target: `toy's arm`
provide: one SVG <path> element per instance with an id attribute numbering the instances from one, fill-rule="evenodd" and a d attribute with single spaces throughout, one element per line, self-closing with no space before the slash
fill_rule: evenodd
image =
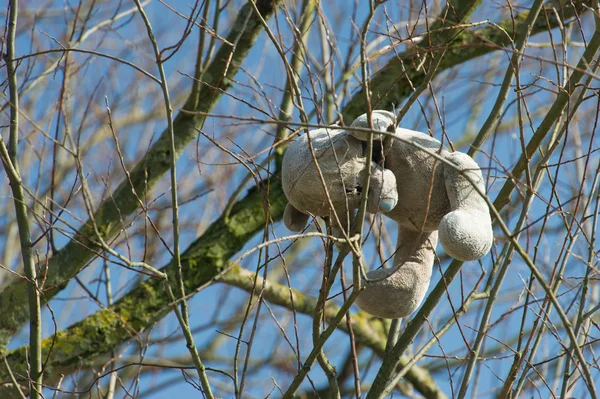
<path id="1" fill-rule="evenodd" d="M 469 155 L 455 151 L 446 158 L 456 166 L 456 168 L 444 164 L 444 174 L 446 190 L 452 210 L 441 219 L 439 230 L 439 238 L 446 252 L 454 258 L 463 261 L 479 259 L 485 255 L 490 250 L 493 240 L 493 235 L 488 205 L 474 185 L 478 188 L 481 193 L 485 193 L 485 187 L 479 166 Z"/>
<path id="2" fill-rule="evenodd" d="M 399 228 L 397 249 L 394 258 L 394 267 L 386 269 L 380 269 L 371 271 L 366 275 L 370 281 L 366 283 L 366 288 L 357 299 L 356 304 L 364 311 L 375 316 L 393 319 L 407 316 L 414 312 L 420 305 L 427 291 L 431 276 L 437 242 L 437 232 L 420 232 Z"/>

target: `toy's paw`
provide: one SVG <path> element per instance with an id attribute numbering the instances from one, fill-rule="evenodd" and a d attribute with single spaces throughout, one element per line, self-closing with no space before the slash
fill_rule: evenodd
<path id="1" fill-rule="evenodd" d="M 402 278 L 398 274 L 398 272 L 392 275 L 393 269 L 380 269 L 367 272 L 367 277 L 371 280 L 380 280 L 366 283 L 365 289 L 356 300 L 357 306 L 362 310 L 374 316 L 384 318 L 392 319 L 404 317 L 409 315 L 415 311 L 421 303 L 422 297 L 419 292 L 415 292 L 412 288 L 415 280 L 419 280 L 419 276 L 409 274 L 415 273 L 414 269 Z"/>
<path id="2" fill-rule="evenodd" d="M 493 239 L 493 232 L 489 220 L 490 215 L 478 212 L 469 212 L 459 209 L 445 215 L 440 222 L 439 231 L 439 239 L 446 252 L 455 259 L 462 261 L 466 261 L 480 259 L 488 253 L 492 245 Z"/>
<path id="3" fill-rule="evenodd" d="M 395 175 L 390 170 L 381 168 L 380 166 L 373 166 L 372 168 L 369 194 L 367 202 L 367 211 L 372 214 L 374 214 L 380 211 L 387 213 L 391 211 L 396 205 L 398 202 L 398 194 Z"/>
<path id="4" fill-rule="evenodd" d="M 292 205 L 288 203 L 285 208 L 283 218 L 285 226 L 290 230 L 295 232 L 299 232 L 303 230 L 307 224 L 309 219 L 309 215 L 299 211 Z"/>

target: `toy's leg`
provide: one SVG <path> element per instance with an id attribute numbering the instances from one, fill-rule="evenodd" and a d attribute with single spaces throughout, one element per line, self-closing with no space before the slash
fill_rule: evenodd
<path id="1" fill-rule="evenodd" d="M 448 254 L 456 259 L 464 261 L 478 259 L 484 256 L 490 250 L 493 240 L 493 235 L 488 205 L 474 186 L 478 188 L 480 192 L 485 193 L 485 187 L 479 166 L 471 157 L 464 153 L 454 152 L 447 159 L 458 167 L 454 168 L 448 165 L 444 165 L 444 172 L 445 184 L 452 211 L 445 215 L 440 222 L 439 233 L 440 241 Z"/>
<path id="2" fill-rule="evenodd" d="M 355 302 L 364 311 L 372 315 L 385 318 L 398 318 L 407 316 L 416 310 L 421 303 L 427 291 L 430 281 L 437 242 L 437 232 L 418 232 L 399 228 L 397 251 L 395 255 L 393 268 L 373 270 L 367 274 L 369 281 L 365 289 Z"/>

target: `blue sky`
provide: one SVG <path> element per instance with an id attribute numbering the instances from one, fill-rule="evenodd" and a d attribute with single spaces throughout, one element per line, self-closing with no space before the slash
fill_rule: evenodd
<path id="1" fill-rule="evenodd" d="M 433 87 L 449 138 L 458 143 L 466 131 L 476 135 L 492 107 L 509 55 L 497 52 L 437 75 Z M 189 224 L 197 223 L 197 229 L 185 228 L 180 248 L 185 249 L 222 211 L 229 195 L 237 188 L 247 171 L 240 165 L 223 165 L 223 161 L 234 162 L 214 149 L 206 138 L 201 137 L 188 147 L 177 163 L 182 198 L 187 199 L 209 187 L 216 191 L 182 206 L 182 218 Z M 132 113 L 126 99 L 135 97 L 143 110 L 155 107 L 162 101 L 155 84 L 132 69 L 109 60 L 82 54 L 71 54 L 82 68 L 71 88 L 78 93 L 73 99 L 89 97 L 95 107 L 101 110 L 107 97 L 115 120 Z M 285 73 L 281 60 L 264 32 L 246 59 L 230 93 L 262 109 L 270 110 L 265 97 L 276 105 L 280 103 Z M 211 317 L 218 308 L 218 320 L 224 320 L 247 301 L 248 296 L 234 287 L 229 294 L 222 285 L 213 285 L 200 292 L 189 301 L 192 326 L 207 326 L 194 337 L 200 349 L 217 338 L 224 340 L 217 354 L 232 359 L 236 342 L 210 328 Z M 153 74 L 151 50 L 138 15 L 117 23 L 118 29 L 95 33 L 80 47 L 105 52 L 142 66 Z M 506 313 L 510 308 L 522 306 L 523 287 L 529 276 L 529 271 L 520 258 L 515 256 L 490 321 L 501 321 L 491 331 L 486 347 L 495 347 L 519 327 L 521 312 Z M 273 125 L 241 124 L 234 120 L 209 117 L 202 130 L 231 150 L 240 152 L 233 142 L 252 155 L 272 145 Z M 509 124 L 475 159 L 485 167 L 490 199 L 495 197 L 520 152 L 518 127 Z M 556 70 L 551 64 L 537 61 L 533 56 L 553 57 L 548 48 L 530 48 L 521 72 L 521 85 L 535 84 L 527 91 L 534 129 L 544 115 L 535 112 L 551 103 Z M 357 32 L 367 13 L 366 3 L 327 2 L 322 5 L 337 43 L 337 56 L 344 61 L 348 49 L 357 41 Z M 58 48 L 52 37 L 64 42 L 66 28 L 62 2 L 46 4 L 57 16 L 44 18 L 33 30 L 20 32 L 17 54 L 24 55 L 36 50 Z M 287 265 L 293 286 L 316 298 L 323 260 L 319 245 L 315 240 L 304 245 L 299 254 Z M 23 104 L 41 98 L 29 116 L 53 133 L 57 114 L 54 109 L 63 78 L 63 69 L 59 68 L 22 99 Z M 74 281 L 51 303 L 59 330 L 99 309 Z M 87 151 L 84 162 L 98 200 L 106 197 L 103 177 L 116 169 L 117 157 L 103 157 L 114 149 L 112 138 L 105 136 Z M 178 52 L 165 65 L 171 93 L 185 92 L 191 83 L 185 74 L 193 74 L 198 33 L 195 29 Z M 125 161 L 131 166 L 165 127 L 164 117 L 116 131 L 123 140 Z M 462 333 L 456 325 L 430 351 L 431 355 L 465 355 L 463 335 L 472 342 L 475 337 L 483 304 L 474 306 L 460 321 Z M 183 20 L 158 2 L 151 2 L 145 7 L 162 48 L 177 42 L 183 30 Z M 251 352 L 261 357 L 289 359 L 290 351 L 283 345 L 276 325 L 263 307 L 263 318 Z M 488 271 L 505 243 L 498 231 L 497 247 L 482 262 L 469 262 L 448 292 L 454 306 L 460 305 L 461 296 L 470 291 L 484 269 Z M 483 398 L 495 396 L 485 387 L 496 388 L 512 362 L 511 351 L 507 348 L 492 359 L 481 363 L 478 393 Z M 402 126 L 427 132 L 428 121 L 434 137 L 441 138 L 440 124 L 428 92 L 420 97 L 425 112 L 416 103 L 402 122 Z M 272 376 L 285 388 L 291 377 L 271 367 L 264 367 L 252 375 L 247 392 L 248 397 L 263 397 L 272 389 Z M 544 236 L 538 252 L 540 265 L 550 266 L 558 256 L 564 233 L 559 230 Z M 212 113 L 265 117 L 233 97 L 223 96 Z M 338 367 L 348 353 L 349 343 L 346 333 L 336 332 L 325 346 L 326 353 Z M 463 368 L 453 368 L 450 373 L 444 370 L 434 373 L 436 381 L 449 397 L 460 382 Z M 557 189 L 564 196 L 579 179 L 576 161 L 561 168 Z M 136 274 L 113 265 L 111 271 L 117 297 L 135 282 Z M 482 6 L 472 17 L 472 21 L 492 20 L 496 22 L 507 17 L 505 8 L 494 3 Z M 180 377 L 180 382 L 148 397 L 159 398 L 198 394 L 192 386 Z M 166 380 L 180 376 L 179 370 L 144 375 L 140 383 L 142 393 Z M 551 194 L 550 186 L 543 185 L 527 219 L 533 222 L 546 213 L 545 201 Z M 46 158 L 25 177 L 29 186 L 50 184 L 45 176 L 50 158 Z M 176 319 L 170 315 L 152 329 L 151 338 L 168 336 L 179 331 Z M 91 287 L 97 287 L 103 264 L 96 260 L 78 276 Z M 56 55 L 50 54 L 26 61 L 19 71 L 31 66 L 32 76 L 39 74 Z M 281 11 L 268 24 L 291 45 L 290 30 Z M 402 21 L 408 18 L 407 8 L 400 3 L 385 3 L 385 10 L 392 21 Z M 432 317 L 432 326 L 437 327 L 451 315 L 450 302 L 443 298 Z M 310 350 L 310 318 L 299 316 L 303 354 Z M 383 6 L 375 16 L 369 38 L 375 39 L 386 29 Z M 101 117 L 81 130 L 81 142 L 89 141 L 105 122 Z M 164 194 L 157 204 L 167 205 L 170 194 L 168 176 L 153 191 L 156 196 Z M 84 116 L 83 108 L 74 100 L 71 104 L 71 127 L 79 125 Z M 312 33 L 307 44 L 310 54 L 318 60 L 321 43 L 318 34 Z M 577 279 L 584 273 L 579 260 L 571 258 L 567 272 L 569 278 Z M 86 216 L 84 208 L 74 206 L 65 220 L 76 225 Z M 380 361 L 375 358 L 369 368 L 361 370 L 361 377 L 366 384 L 374 378 Z M 539 355 L 540 359 L 562 350 L 556 340 L 548 340 Z M 314 93 L 306 72 L 300 78 L 307 105 Z M 169 357 L 188 354 L 185 345 L 181 342 L 167 347 Z M 228 6 L 219 30 L 224 36 L 236 3 Z M 327 382 L 323 373 L 316 366 L 310 376 L 318 388 Z M 166 251 L 159 251 L 151 261 L 161 267 L 171 259 Z M 434 267 L 433 287 L 449 262 L 442 256 L 442 264 Z M 522 236 L 522 243 L 532 254 L 537 236 Z M 519 206 L 503 215 L 509 226 L 515 224 Z M 568 51 L 568 62 L 576 62 L 582 50 L 573 45 Z M 243 261 L 243 267 L 256 271 L 257 255 L 252 255 Z M 414 345 L 415 349 L 432 335 L 426 325 Z M 556 211 L 548 222 L 551 228 L 560 229 L 563 222 Z M 25 328 L 10 345 L 12 349 L 26 342 L 27 333 Z M 50 313 L 45 311 L 45 337 L 54 331 Z M 371 66 L 373 72 L 384 66 L 391 54 L 374 61 Z M 113 190 L 124 175 L 110 173 L 109 188 Z M 280 319 L 288 321 L 291 313 L 274 306 L 273 310 Z M 186 2 L 168 2 L 182 13 L 190 12 Z M 280 237 L 290 233 L 279 223 L 274 226 L 273 234 Z M 162 357 L 164 348 L 150 347 L 146 356 Z M 139 257 L 143 239 L 132 239 L 134 255 Z M 586 34 L 591 35 L 593 24 L 588 15 L 582 21 Z M 377 259 L 372 241 L 366 248 L 366 259 Z M 518 116 L 513 104 L 503 120 L 510 121 Z M 547 43 L 548 33 L 533 37 L 532 42 Z M 223 177 L 231 177 L 225 189 L 215 190 Z M 254 237 L 241 252 L 260 243 L 262 237 Z M 584 255 L 589 246 L 578 243 L 573 250 Z M 64 177 L 64 187 L 71 187 L 75 172 Z M 587 133 L 592 127 L 582 122 L 574 128 Z M 99 11 L 91 20 L 97 24 L 107 13 Z M 359 358 L 366 363 L 372 354 L 364 349 Z M 589 100 L 582 109 L 593 112 L 596 104 Z M 67 242 L 66 237 L 56 234 L 57 247 Z M 524 140 L 531 138 L 532 128 L 524 126 Z M 358 83 L 354 80 L 349 89 L 350 97 L 357 91 Z M 582 41 L 577 29 L 573 29 L 571 40 Z M 223 384 L 228 380 L 209 373 L 210 378 Z M 391 239 L 395 241 L 395 228 L 388 222 Z M 567 304 L 575 295 L 568 291 L 563 298 Z M 284 265 L 278 260 L 268 267 L 274 270 Z M 434 357 L 422 360 L 420 364 L 428 364 L 439 360 Z M 293 324 L 286 324 L 286 332 L 293 337 Z M 595 168 L 598 158 L 594 153 L 589 164 Z M 99 289 L 98 298 L 105 302 L 106 295 Z M 585 392 L 574 392 L 575 397 L 585 397 Z M 592 139 L 591 148 L 598 147 L 597 139 Z M 66 11 L 67 20 L 72 19 L 72 11 Z M 507 103 L 516 98 L 512 90 Z M 549 395 L 541 386 L 540 396 Z M 133 346 L 127 354 L 138 354 Z M 36 7 L 25 2 L 23 9 Z M 23 152 L 30 147 L 23 141 Z M 561 40 L 555 30 L 553 39 Z M 428 11 L 435 16 L 435 6 Z M 126 3 L 121 11 L 133 5 Z M 340 292 L 337 284 L 332 292 Z M 295 111 L 294 122 L 300 119 Z"/>

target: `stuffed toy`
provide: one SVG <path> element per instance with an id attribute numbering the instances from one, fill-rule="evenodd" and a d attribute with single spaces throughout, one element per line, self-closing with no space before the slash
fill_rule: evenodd
<path id="1" fill-rule="evenodd" d="M 447 254 L 461 261 L 475 260 L 484 256 L 491 248 L 493 236 L 488 205 L 481 195 L 486 191 L 479 165 L 465 153 L 447 151 L 439 141 L 423 133 L 395 127 L 395 114 L 378 110 L 371 113 L 374 131 L 393 132 L 386 136 L 369 132 L 322 128 L 297 138 L 289 147 L 282 162 L 283 190 L 289 202 L 284 213 L 284 223 L 291 231 L 303 231 L 310 216 L 330 217 L 338 233 L 343 229 L 349 233 L 361 198 L 363 177 L 367 170 L 371 174 L 366 211 L 372 213 L 381 212 L 398 223 L 398 239 L 392 267 L 368 271 L 364 290 L 357 299 L 358 307 L 374 316 L 386 318 L 406 317 L 418 308 L 429 286 L 438 238 Z M 358 117 L 350 127 L 369 129 L 367 114 Z M 373 159 L 366 159 L 366 144 L 369 134 L 373 134 Z M 434 157 L 423 149 L 439 155 Z"/>

